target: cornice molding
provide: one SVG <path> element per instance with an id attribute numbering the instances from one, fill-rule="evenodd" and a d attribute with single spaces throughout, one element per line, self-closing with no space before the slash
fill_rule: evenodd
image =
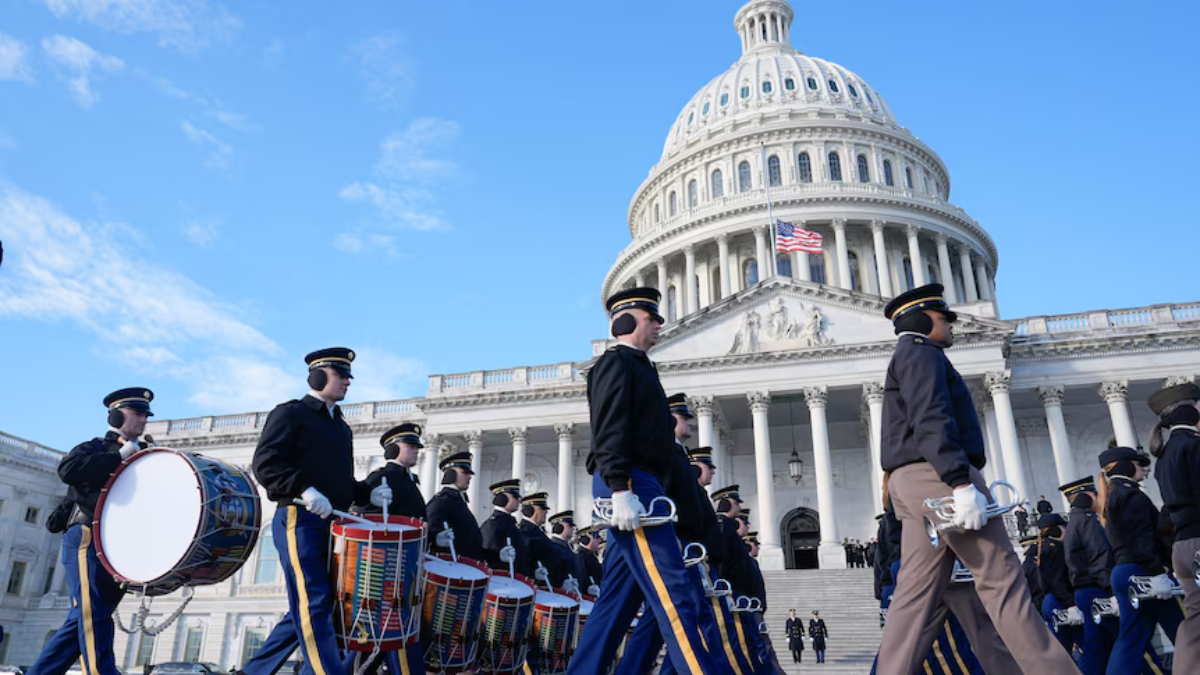
<path id="1" fill-rule="evenodd" d="M 1196 349 L 1200 347 L 1200 332 L 1171 332 L 1129 336 L 1119 335 L 1086 337 L 1082 339 L 1053 342 L 1012 342 L 1009 362 L 1015 365 L 1022 365 L 1065 360 L 1118 355 L 1147 354 Z"/>

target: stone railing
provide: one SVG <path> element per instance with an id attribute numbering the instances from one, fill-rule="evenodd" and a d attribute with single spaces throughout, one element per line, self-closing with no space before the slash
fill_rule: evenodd
<path id="1" fill-rule="evenodd" d="M 55 593 L 51 593 L 43 595 L 39 598 L 36 606 L 40 609 L 70 609 L 70 597 L 65 595 L 59 595 Z"/>
<path id="2" fill-rule="evenodd" d="M 1118 310 L 1104 310 L 1076 314 L 1032 317 L 1016 322 L 1015 334 L 1016 338 L 1033 338 L 1037 336 L 1056 336 L 1064 334 L 1077 334 L 1153 326 L 1160 327 L 1195 322 L 1200 322 L 1200 302 L 1178 305 L 1167 304 Z"/>
<path id="3" fill-rule="evenodd" d="M 584 381 L 575 364 L 570 362 L 549 365 L 517 367 L 510 369 L 430 376 L 428 396 L 450 396 L 488 391 L 515 390 L 529 388 L 560 386 Z"/>
<path id="4" fill-rule="evenodd" d="M 286 594 L 286 588 L 284 584 L 254 584 L 248 585 L 240 586 L 237 591 L 238 596 L 281 596 Z"/>
<path id="5" fill-rule="evenodd" d="M 158 421 L 147 424 L 147 433 L 153 436 L 200 435 L 214 432 L 223 433 L 237 433 L 253 431 L 261 428 L 269 414 L 265 412 L 215 416 Z M 378 419 L 383 420 L 399 418 L 419 411 L 416 399 L 398 400 L 359 403 L 342 406 L 343 416 L 351 422 L 361 422 Z"/>
<path id="6" fill-rule="evenodd" d="M 0 452 L 17 456 L 52 469 L 57 467 L 64 453 L 21 438 L 0 432 Z"/>

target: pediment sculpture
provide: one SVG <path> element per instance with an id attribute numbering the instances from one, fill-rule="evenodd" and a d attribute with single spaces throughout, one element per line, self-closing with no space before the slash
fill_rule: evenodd
<path id="1" fill-rule="evenodd" d="M 764 323 L 762 316 L 755 310 L 751 310 L 742 315 L 741 321 L 728 354 L 747 354 L 778 350 L 827 346 L 833 344 L 833 339 L 825 333 L 827 319 L 816 304 L 806 310 L 803 304 L 798 305 L 802 321 L 797 321 L 789 318 L 787 305 L 782 298 L 777 297 L 768 302 L 769 313 Z"/>

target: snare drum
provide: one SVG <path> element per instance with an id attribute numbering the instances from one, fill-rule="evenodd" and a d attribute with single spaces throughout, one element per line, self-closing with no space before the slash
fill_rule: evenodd
<path id="1" fill-rule="evenodd" d="M 494 571 L 487 590 L 487 597 L 485 602 L 483 630 L 481 638 L 483 642 L 482 664 L 484 672 L 497 673 L 516 673 L 525 665 L 527 640 L 534 606 L 535 586 L 534 581 L 521 575 L 512 576 L 506 571 Z"/>
<path id="2" fill-rule="evenodd" d="M 147 596 L 165 595 L 183 586 L 210 585 L 224 581 L 244 565 L 255 546 L 261 524 L 261 506 L 256 484 L 247 471 L 212 458 L 160 447 L 134 453 L 119 464 L 98 497 L 93 527 L 98 559 L 118 582 L 143 589 Z"/>
<path id="3" fill-rule="evenodd" d="M 577 638 L 582 635 L 583 630 L 587 620 L 594 606 L 596 599 L 594 596 L 584 594 L 580 596 L 580 603 L 578 615 L 578 627 Z"/>
<path id="4" fill-rule="evenodd" d="M 385 530 L 381 513 L 362 516 L 372 521 L 373 525 L 343 519 L 333 522 L 331 564 L 334 570 L 336 590 L 335 633 L 343 647 L 355 651 L 372 651 L 377 644 L 382 651 L 394 651 L 418 641 L 423 597 L 421 571 L 424 555 L 426 525 L 418 519 L 390 516 Z"/>
<path id="5" fill-rule="evenodd" d="M 566 672 L 568 664 L 575 649 L 578 624 L 579 602 L 573 598 L 561 592 L 537 591 L 535 596 L 533 633 L 536 646 L 537 670 L 541 675 L 558 675 Z"/>
<path id="6" fill-rule="evenodd" d="M 482 613 L 491 573 L 485 564 L 461 556 L 456 563 L 448 555 L 426 556 L 424 564 L 425 596 L 423 608 L 422 637 L 427 668 L 435 672 L 452 674 L 474 669 L 480 654 L 480 633 L 482 626 Z"/>

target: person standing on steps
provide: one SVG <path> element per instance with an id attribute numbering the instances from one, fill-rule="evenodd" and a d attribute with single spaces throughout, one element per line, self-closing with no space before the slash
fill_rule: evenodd
<path id="1" fill-rule="evenodd" d="M 808 631 L 809 635 L 812 640 L 817 663 L 825 663 L 826 642 L 828 635 L 827 627 L 823 619 L 820 618 L 819 611 L 813 610 L 811 620 L 810 618 Z"/>
<path id="2" fill-rule="evenodd" d="M 788 645 L 793 657 L 793 662 L 798 664 L 802 662 L 802 655 L 804 648 L 804 635 L 805 633 L 803 620 L 796 617 L 796 610 L 792 608 L 789 612 L 789 617 L 785 624 L 785 631 L 788 641 Z"/>

